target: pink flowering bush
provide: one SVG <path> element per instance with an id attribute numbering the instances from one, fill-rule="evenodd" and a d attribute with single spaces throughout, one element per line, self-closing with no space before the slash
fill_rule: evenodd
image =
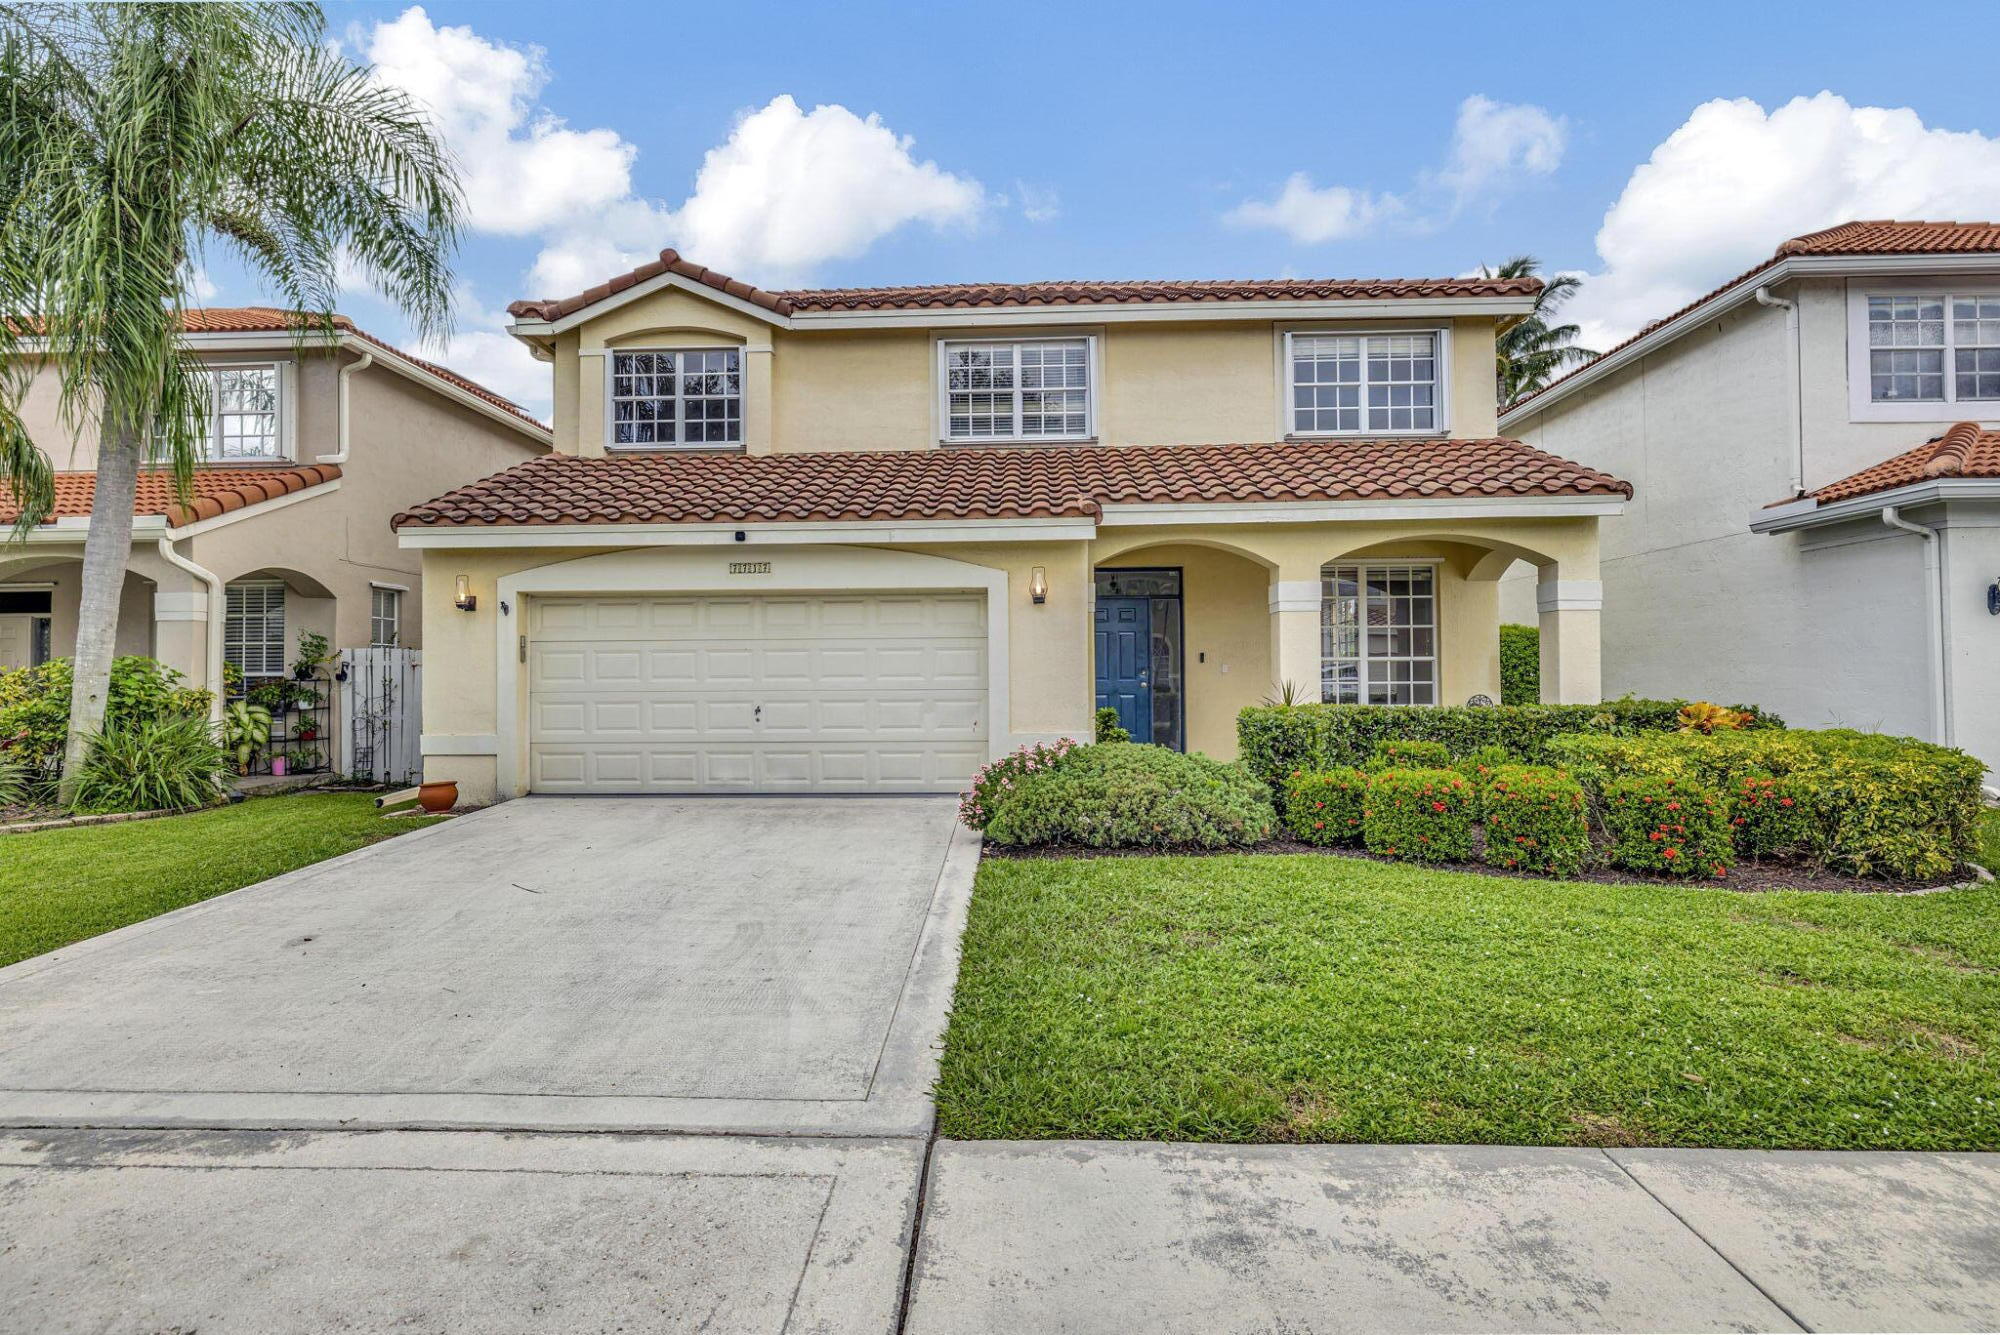
<path id="1" fill-rule="evenodd" d="M 1027 777 L 1056 771 L 1080 746 L 1072 739 L 1065 737 L 1052 742 L 1030 744 L 989 763 L 974 774 L 970 790 L 961 795 L 959 817 L 970 828 L 983 831 L 993 817 L 1001 800 L 1011 794 Z"/>

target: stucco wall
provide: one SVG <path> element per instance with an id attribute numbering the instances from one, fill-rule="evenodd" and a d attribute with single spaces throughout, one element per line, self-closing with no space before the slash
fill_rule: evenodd
<path id="1" fill-rule="evenodd" d="M 556 448 L 593 456 L 605 452 L 607 349 L 735 346 L 742 349 L 745 380 L 745 447 L 749 452 L 925 449 L 938 445 L 936 340 L 946 334 L 931 330 L 786 330 L 671 287 L 611 310 L 557 340 L 554 372 Z M 1284 330 L 1451 328 L 1449 432 L 1462 438 L 1496 433 L 1492 388 L 1493 320 L 1468 318 L 1451 321 L 1368 320 L 1347 322 L 1201 321 L 1060 326 L 1002 326 L 953 329 L 949 337 L 1095 336 L 1099 341 L 1098 440 L 1108 444 L 1170 444 L 1273 440 L 1286 433 L 1278 406 Z"/>
<path id="2" fill-rule="evenodd" d="M 1520 439 L 1629 479 L 1637 491 L 1624 516 L 1603 520 L 1603 670 L 1606 695 L 1680 696 L 1757 702 L 1801 726 L 1851 726 L 1931 736 L 1920 542 L 1871 521 L 1803 533 L 1758 535 L 1747 527 L 1755 511 L 1788 495 L 1793 468 L 1784 312 L 1750 304 L 1510 427 Z M 1886 423 L 1849 421 L 1846 280 L 1820 279 L 1788 284 L 1781 294 L 1799 303 L 1805 487 L 1817 487 L 1923 442 L 1945 423 Z M 1501 619 L 1534 624 L 1534 571 L 1518 566 L 1501 587 Z M 1969 584 L 1955 596 L 1969 609 L 1983 596 Z M 1973 695 L 1962 695 L 1961 711 L 1979 711 Z"/>

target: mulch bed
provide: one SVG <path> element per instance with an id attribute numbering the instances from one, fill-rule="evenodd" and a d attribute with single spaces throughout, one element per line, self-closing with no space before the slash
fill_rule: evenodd
<path id="1" fill-rule="evenodd" d="M 1569 877 L 1555 878 L 1473 862 L 1422 863 L 1370 853 L 1360 848 L 1316 846 L 1284 837 L 1246 848 L 1127 848 L 1103 849 L 1078 845 L 1053 845 L 1014 849 L 988 842 L 983 847 L 984 857 L 1013 860 L 1080 860 L 1098 858 L 1170 856 L 1192 857 L 1243 854 L 1324 856 L 1520 879 L 1723 889 L 1745 893 L 1788 891 L 1873 894 L 1915 894 L 1949 888 L 1980 879 L 1980 873 L 1969 866 L 1931 880 L 1908 882 L 1850 876 L 1812 864 L 1778 862 L 1738 863 L 1723 880 L 1649 876 L 1599 865 Z M 1475 853 L 1481 836 L 1475 832 Z"/>

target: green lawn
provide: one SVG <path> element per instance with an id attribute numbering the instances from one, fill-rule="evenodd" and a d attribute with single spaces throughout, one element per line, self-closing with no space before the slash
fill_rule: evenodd
<path id="1" fill-rule="evenodd" d="M 1097 1138 L 2000 1149 L 2000 884 L 1928 896 L 1772 894 L 1501 879 L 1328 856 L 988 860 L 980 867 L 938 1093 L 940 1135 L 971 1138 Z"/>
<path id="2" fill-rule="evenodd" d="M 1981 829 L 1981 850 L 1978 860 L 1989 870 L 2000 876 L 2000 809 L 1986 811 L 1983 817 Z"/>
<path id="3" fill-rule="evenodd" d="M 368 793 L 278 795 L 192 815 L 38 833 L 0 836 L 0 965 L 4 965 L 433 823 L 425 817 L 382 819 Z"/>

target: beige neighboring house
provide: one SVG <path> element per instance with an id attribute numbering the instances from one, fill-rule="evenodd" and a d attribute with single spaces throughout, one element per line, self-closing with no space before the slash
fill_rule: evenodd
<path id="1" fill-rule="evenodd" d="M 1502 414 L 1502 429 L 1633 481 L 1637 498 L 1603 527 L 1604 679 L 1607 694 L 1679 694 L 1760 703 L 1798 726 L 1845 726 L 1911 735 L 1960 747 L 2000 769 L 2000 431 L 2000 223 L 1862 220 L 1783 241 L 1768 259 Z M 1533 580 L 1503 580 L 1503 611 L 1532 616 Z"/>
<path id="2" fill-rule="evenodd" d="M 423 645 L 422 564 L 394 540 L 389 517 L 414 501 L 548 451 L 551 432 L 517 406 L 444 368 L 406 354 L 339 319 L 337 343 L 295 341 L 286 312 L 265 308 L 190 310 L 186 342 L 208 365 L 214 388 L 207 455 L 185 503 L 162 470 L 141 473 L 117 642 L 118 653 L 158 657 L 199 687 L 217 684 L 225 658 L 253 681 L 287 674 L 303 631 L 324 634 L 334 648 Z M 57 516 L 20 539 L 0 543 L 0 669 L 32 664 L 74 651 L 82 550 L 90 521 L 97 440 L 68 431 L 58 414 L 58 376 L 44 366 L 29 388 L 22 415 L 57 469 Z M 18 511 L 0 487 L 0 524 L 11 524 Z"/>
<path id="3" fill-rule="evenodd" d="M 1517 560 L 1539 569 L 1548 698 L 1599 700 L 1597 529 L 1631 494 L 1619 479 L 1497 436 L 1492 375 L 1496 321 L 1531 310 L 1535 279 L 1075 282 L 765 292 L 668 252 L 575 298 L 515 303 L 513 333 L 553 367 L 555 452 L 407 509 L 396 520 L 403 545 L 424 560 L 427 628 L 424 769 L 476 801 L 534 792 L 957 791 L 980 764 L 1028 741 L 1091 735 L 1094 709 L 1111 707 L 1138 738 L 1230 757 L 1237 712 L 1288 686 L 1310 699 L 1449 705 L 1498 696 L 1497 579 Z"/>

